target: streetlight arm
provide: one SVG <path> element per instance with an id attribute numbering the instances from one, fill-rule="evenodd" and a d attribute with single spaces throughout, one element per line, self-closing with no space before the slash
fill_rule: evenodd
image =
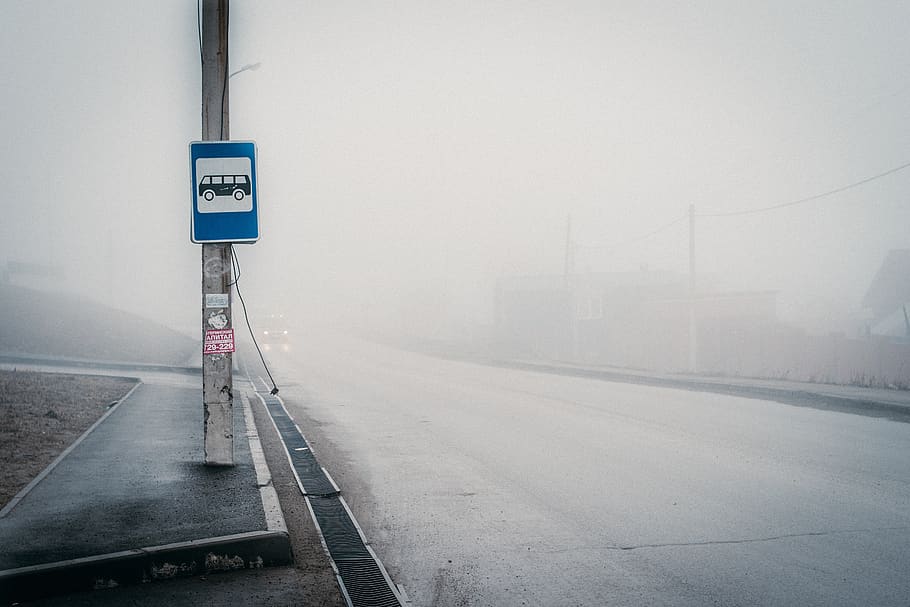
<path id="1" fill-rule="evenodd" d="M 234 76 L 242 72 L 247 71 L 255 71 L 261 66 L 261 62 L 257 62 L 253 64 L 247 64 L 243 66 L 229 75 L 229 78 Z"/>

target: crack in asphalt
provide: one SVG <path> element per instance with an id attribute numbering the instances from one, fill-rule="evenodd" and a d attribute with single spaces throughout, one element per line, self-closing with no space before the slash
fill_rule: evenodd
<path id="1" fill-rule="evenodd" d="M 910 526 L 898 526 L 894 527 L 887 527 L 864 529 L 850 529 L 826 531 L 796 533 L 756 538 L 751 538 L 724 540 L 710 540 L 687 542 L 679 542 L 657 543 L 634 545 L 611 545 L 596 547 L 583 547 L 582 550 L 599 550 L 630 551 L 644 549 L 650 549 L 676 547 L 685 547 L 742 544 L 770 542 L 786 539 L 839 535 L 861 533 L 869 533 L 885 531 L 904 531 L 910 529 Z M 567 552 L 573 549 L 547 551 L 550 552 Z"/>

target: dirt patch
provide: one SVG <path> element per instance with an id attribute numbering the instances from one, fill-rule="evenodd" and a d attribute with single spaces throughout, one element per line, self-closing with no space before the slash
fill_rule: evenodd
<path id="1" fill-rule="evenodd" d="M 77 438 L 106 412 L 110 405 L 126 394 L 136 383 L 135 379 L 110 377 L 17 371 L 0 371 L 0 508 L 4 505 L 34 478 Z"/>

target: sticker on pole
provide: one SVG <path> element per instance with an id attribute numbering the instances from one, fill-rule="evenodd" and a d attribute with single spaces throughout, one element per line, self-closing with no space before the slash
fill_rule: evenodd
<path id="1" fill-rule="evenodd" d="M 207 293 L 205 296 L 205 308 L 227 308 L 229 305 L 229 294 L 225 293 Z"/>
<path id="2" fill-rule="evenodd" d="M 203 354 L 213 354 L 234 352 L 235 350 L 233 329 L 223 329 L 221 330 L 206 330 L 205 334 L 204 343 Z"/>
<path id="3" fill-rule="evenodd" d="M 207 141 L 189 143 L 192 189 L 192 218 L 191 241 L 197 243 L 255 242 L 259 239 L 258 202 L 256 183 L 256 147 L 253 141 Z"/>

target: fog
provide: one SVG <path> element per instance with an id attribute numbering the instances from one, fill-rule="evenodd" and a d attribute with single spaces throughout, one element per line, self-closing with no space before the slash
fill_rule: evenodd
<path id="1" fill-rule="evenodd" d="M 685 216 L 691 203 L 700 215 L 761 208 L 806 198 L 867 179 L 910 161 L 910 40 L 906 35 L 910 4 L 895 2 L 644 2 L 393 2 L 262 2 L 232 0 L 230 70 L 261 64 L 230 79 L 231 137 L 258 142 L 261 241 L 235 248 L 243 270 L 240 286 L 254 316 L 278 312 L 319 323 L 397 328 L 437 336 L 461 335 L 492 323 L 496 280 L 504 275 L 563 275 L 570 215 L 572 273 L 654 270 L 688 273 L 688 224 L 685 219 L 646 238 L 639 238 Z M 199 326 L 200 246 L 189 243 L 190 185 L 187 143 L 201 138 L 199 48 L 195 2 L 5 2 L 0 47 L 3 219 L 0 223 L 0 264 L 27 262 L 63 268 L 56 285 L 185 330 Z M 846 330 L 861 314 L 862 297 L 889 250 L 908 247 L 910 170 L 902 170 L 817 200 L 755 215 L 696 218 L 698 284 L 731 290 L 776 290 L 779 319 L 823 330 Z"/>

